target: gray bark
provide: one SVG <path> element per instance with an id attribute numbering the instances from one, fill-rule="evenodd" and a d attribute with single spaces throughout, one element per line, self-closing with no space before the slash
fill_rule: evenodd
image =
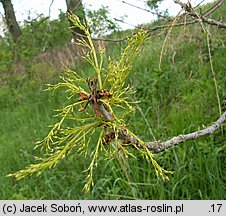
<path id="1" fill-rule="evenodd" d="M 211 25 L 214 25 L 218 27 L 219 28 L 226 28 L 226 23 L 225 23 L 221 21 L 214 20 L 210 18 L 207 18 L 206 15 L 208 15 L 207 13 L 203 15 L 204 14 L 198 14 L 194 9 L 190 3 L 189 1 L 187 4 L 186 4 L 182 2 L 179 0 L 174 0 L 175 3 L 180 5 L 182 8 L 183 9 L 191 16 L 198 19 L 198 20 L 202 21 Z M 208 13 L 212 13 L 217 8 L 225 1 L 223 0 L 221 0 L 215 4 L 214 5 L 212 8 L 212 10 L 208 11 Z"/>
<path id="2" fill-rule="evenodd" d="M 214 122 L 209 126 L 201 130 L 196 131 L 188 134 L 182 134 L 174 137 L 166 141 L 161 141 L 161 140 L 149 142 L 144 143 L 149 150 L 153 153 L 158 153 L 166 150 L 186 141 L 198 139 L 200 137 L 211 134 L 218 130 L 223 123 L 226 122 L 226 112 L 224 112 L 219 118 L 218 120 Z M 131 143 L 135 144 L 137 148 L 143 148 L 143 146 L 137 138 L 133 136 L 128 133 L 126 128 L 124 128 L 119 131 L 119 139 L 121 139 L 127 142 L 127 143 Z M 109 121 L 113 119 L 113 117 L 111 113 L 109 113 L 103 105 L 102 102 L 98 102 L 97 106 L 99 114 L 100 113 L 101 113 L 101 117 L 104 119 Z"/>
<path id="3" fill-rule="evenodd" d="M 21 30 L 16 20 L 15 14 L 14 10 L 13 5 L 11 2 L 11 0 L 1 0 L 1 2 L 3 6 L 5 14 L 5 18 L 7 26 L 7 27 L 13 38 L 14 42 L 18 42 L 18 40 L 21 34 Z"/>

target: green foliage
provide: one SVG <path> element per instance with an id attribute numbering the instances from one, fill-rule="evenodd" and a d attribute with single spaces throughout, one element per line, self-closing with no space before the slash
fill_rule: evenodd
<path id="1" fill-rule="evenodd" d="M 119 25 L 118 25 L 113 21 L 109 18 L 109 7 L 105 6 L 102 6 L 100 9 L 96 10 L 88 10 L 87 13 L 87 18 L 90 28 L 91 34 L 98 36 L 98 37 L 107 33 L 111 33 L 119 30 Z"/>
<path id="2" fill-rule="evenodd" d="M 160 4 L 165 0 L 148 0 L 147 2 L 147 6 L 151 9 L 155 11 L 157 15 L 157 17 L 161 19 L 162 17 L 160 16 L 169 16 L 168 11 L 168 9 L 167 9 L 164 11 L 160 11 L 159 8 Z"/>
<path id="3" fill-rule="evenodd" d="M 37 56 L 37 54 L 47 51 L 54 47 L 58 47 L 63 45 L 67 42 L 70 41 L 71 33 L 68 31 L 69 25 L 67 18 L 66 18 L 64 13 L 61 13 L 58 19 L 50 21 L 48 17 L 44 17 L 42 16 L 37 19 L 33 20 L 29 20 L 21 27 L 22 33 L 22 35 L 20 39 L 20 44 L 18 44 L 18 53 L 22 59 L 28 59 L 30 60 Z"/>
<path id="4" fill-rule="evenodd" d="M 147 3 L 148 6 L 152 9 L 156 9 L 160 6 L 158 5 L 164 0 L 148 0 Z"/>
<path id="5" fill-rule="evenodd" d="M 91 159 L 78 154 L 72 154 L 76 149 L 53 169 L 47 170 L 40 175 L 35 175 L 13 183 L 12 178 L 4 178 L 7 174 L 17 171 L 29 164 L 34 163 L 34 155 L 38 154 L 37 150 L 33 152 L 34 142 L 50 131 L 44 126 L 56 123 L 52 117 L 54 108 L 61 106 L 65 107 L 70 103 L 64 98 L 68 95 L 62 91 L 53 95 L 50 91 L 43 92 L 44 85 L 20 76 L 11 76 L 3 82 L 1 75 L 0 100 L 0 162 L 1 166 L 0 177 L 0 194 L 2 199 L 149 199 L 173 199 L 177 200 L 184 199 L 207 199 L 226 200 L 225 190 L 226 186 L 226 140 L 221 131 L 200 139 L 187 142 L 157 155 L 158 162 L 167 170 L 175 170 L 169 181 L 165 182 L 157 179 L 148 162 L 144 160 L 136 149 L 130 150 L 137 158 L 125 157 L 121 152 L 116 160 L 106 160 L 99 154 L 98 167 L 93 174 L 95 185 L 89 193 L 81 193 L 87 173 L 81 172 L 89 167 Z M 137 108 L 124 118 L 128 128 L 143 139 L 152 140 L 150 128 L 157 139 L 166 140 L 176 135 L 196 131 L 199 127 L 206 126 L 215 120 L 219 115 L 214 85 L 209 65 L 205 37 L 197 24 L 173 30 L 165 50 L 160 72 L 158 66 L 161 49 L 165 36 L 164 32 L 154 35 L 145 43 L 143 51 L 136 58 L 126 83 L 136 87 L 136 95 L 129 95 L 136 100 L 141 100 L 139 106 L 143 112 L 144 118 Z M 224 102 L 226 93 L 225 62 L 225 30 L 210 26 L 211 40 L 211 50 L 214 68 L 219 88 L 220 99 Z M 119 45 L 110 44 L 106 48 L 104 62 L 110 54 L 114 63 L 114 57 L 119 56 L 124 47 L 124 42 Z M 94 75 L 93 68 L 84 62 L 76 61 L 75 66 L 77 72 L 83 71 L 83 77 Z M 214 14 L 213 19 L 217 14 L 218 20 L 225 20 L 226 4 L 223 4 Z M 125 32 L 119 32 L 109 37 L 124 37 Z M 99 134 L 96 135 L 95 142 L 91 143 L 93 151 Z M 46 66 L 39 62 L 39 70 L 43 70 Z M 88 87 L 83 81 L 82 87 L 88 91 Z M 88 106 L 86 111 L 94 113 L 92 109 Z M 59 81 L 56 77 L 50 83 L 55 83 Z M 67 120 L 68 125 L 72 127 L 77 125 L 71 125 Z M 156 24 L 161 26 L 161 20 Z M 121 109 L 117 108 L 118 115 Z M 223 128 L 225 135 L 225 124 Z M 98 133 L 102 132 L 97 128 Z"/>
<path id="6" fill-rule="evenodd" d="M 0 74 L 4 75 L 2 74 L 9 71 L 13 68 L 11 68 L 12 60 L 12 53 L 10 49 L 10 47 L 6 40 L 3 38 L 1 39 L 0 40 L 0 48 L 1 46 L 0 53 Z"/>
<path id="7" fill-rule="evenodd" d="M 75 27 L 79 27 L 86 35 L 87 39 L 82 38 L 78 40 L 80 45 L 84 48 L 84 58 L 92 67 L 96 74 L 92 80 L 88 79 L 86 80 L 73 71 L 69 70 L 66 78 L 62 78 L 63 82 L 54 85 L 50 85 L 50 89 L 55 90 L 62 87 L 66 87 L 66 91 L 69 95 L 67 100 L 72 102 L 59 110 L 58 116 L 60 116 L 60 120 L 55 124 L 52 127 L 46 138 L 36 144 L 36 148 L 40 147 L 46 149 L 46 153 L 44 158 L 35 158 L 40 162 L 29 166 L 25 169 L 10 175 L 14 177 L 18 180 L 22 178 L 52 167 L 53 167 L 68 155 L 76 148 L 79 153 L 92 158 L 89 167 L 85 170 L 88 172 L 84 189 L 87 193 L 93 185 L 94 187 L 93 176 L 94 168 L 97 166 L 99 155 L 103 154 L 105 159 L 112 159 L 118 156 L 122 152 L 125 157 L 136 157 L 119 138 L 119 131 L 123 130 L 128 134 L 136 138 L 143 145 L 141 150 L 135 144 L 131 144 L 138 152 L 152 164 L 155 170 L 156 174 L 164 179 L 169 179 L 164 175 L 171 172 L 166 171 L 155 161 L 154 156 L 148 149 L 142 140 L 126 128 L 126 124 L 124 118 L 126 110 L 131 111 L 134 109 L 131 105 L 137 102 L 130 101 L 128 95 L 134 92 L 130 86 L 125 87 L 125 82 L 130 70 L 135 57 L 139 53 L 144 42 L 147 38 L 147 34 L 144 30 L 135 34 L 129 39 L 127 47 L 123 51 L 119 60 L 115 62 L 109 58 L 109 63 L 108 68 L 104 69 L 103 64 L 104 51 L 100 47 L 97 54 L 91 37 L 88 28 L 80 22 L 78 17 L 74 15 L 70 15 L 70 19 L 74 23 Z M 98 87 L 100 88 L 96 91 L 103 91 L 107 94 L 102 97 L 93 99 L 94 116 L 91 109 L 85 109 L 90 99 L 95 96 L 93 92 Z M 114 137 L 110 141 L 110 146 L 104 142 L 110 133 L 114 133 Z M 125 110 L 121 116 L 115 111 L 118 107 Z M 99 106 L 106 110 L 111 117 L 107 117 Z M 91 92 L 82 87 L 86 82 Z M 72 126 L 64 125 L 65 121 L 70 121 Z M 79 111 L 87 111 L 81 114 Z"/>
<path id="8" fill-rule="evenodd" d="M 66 18 L 64 13 L 61 13 L 58 19 L 50 21 L 48 17 L 40 16 L 36 19 L 30 20 L 28 19 L 21 27 L 22 34 L 20 40 L 18 44 L 16 44 L 11 40 L 11 36 L 6 34 L 0 41 L 1 48 L 0 53 L 0 73 L 1 77 L 5 79 L 7 76 L 11 76 L 13 74 L 20 74 L 20 76 L 24 75 L 33 79 L 40 80 L 41 77 L 48 80 L 51 76 L 52 72 L 56 70 L 56 68 L 50 68 L 51 59 L 58 58 L 53 55 L 59 54 L 56 51 L 61 49 L 70 41 L 71 35 L 70 31 L 68 31 L 69 25 L 68 19 Z M 62 51 L 61 58 L 64 58 L 64 54 Z M 44 58 L 41 56 L 44 54 Z M 43 71 L 45 75 L 42 73 Z"/>

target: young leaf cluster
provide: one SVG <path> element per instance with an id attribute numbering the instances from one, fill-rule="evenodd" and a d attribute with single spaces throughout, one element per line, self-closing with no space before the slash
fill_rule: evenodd
<path id="1" fill-rule="evenodd" d="M 37 162 L 28 166 L 24 169 L 10 175 L 16 179 L 20 179 L 53 167 L 73 151 L 79 153 L 81 157 L 90 158 L 90 164 L 85 171 L 87 175 L 84 189 L 87 193 L 94 184 L 94 170 L 98 163 L 98 159 L 101 153 L 106 159 L 117 158 L 120 151 L 124 157 L 137 157 L 130 150 L 133 146 L 138 152 L 152 164 L 157 174 L 163 178 L 167 178 L 165 175 L 166 171 L 160 167 L 154 158 L 154 156 L 148 149 L 143 141 L 126 128 L 126 124 L 124 120 L 124 116 L 118 113 L 119 108 L 124 113 L 133 109 L 133 103 L 137 103 L 130 99 L 130 94 L 134 93 L 134 89 L 126 84 L 126 79 L 131 69 L 134 58 L 138 55 L 142 48 L 143 44 L 147 38 L 147 33 L 144 31 L 135 32 L 128 41 L 128 44 L 117 61 L 113 60 L 109 57 L 107 69 L 103 67 L 104 55 L 104 50 L 100 48 L 96 48 L 91 37 L 87 26 L 83 25 L 79 20 L 77 16 L 70 14 L 69 16 L 75 27 L 78 27 L 85 33 L 86 37 L 82 37 L 78 40 L 78 44 L 83 48 L 84 58 L 92 67 L 94 72 L 93 77 L 82 77 L 76 72 L 68 69 L 65 77 L 61 77 L 62 81 L 54 85 L 49 85 L 48 90 L 56 90 L 61 87 L 69 95 L 66 99 L 68 105 L 58 110 L 57 118 L 58 122 L 53 125 L 45 138 L 37 143 L 35 148 L 45 149 L 45 156 L 41 158 L 36 158 Z M 140 149 L 135 143 L 126 143 L 120 135 L 124 132 L 140 142 Z"/>

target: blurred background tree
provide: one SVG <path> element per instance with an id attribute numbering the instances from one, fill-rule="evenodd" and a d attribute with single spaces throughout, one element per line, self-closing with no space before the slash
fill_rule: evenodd
<path id="1" fill-rule="evenodd" d="M 107 33 L 109 34 L 110 33 L 118 31 L 120 29 L 119 25 L 110 18 L 109 7 L 105 6 L 103 6 L 97 10 L 87 10 L 87 17 L 89 24 L 90 30 L 92 34 L 93 35 L 98 37 L 102 36 Z"/>
<path id="2" fill-rule="evenodd" d="M 165 0 L 148 0 L 147 3 L 148 6 L 152 9 L 157 9 L 159 7 L 160 3 L 163 3 L 161 2 Z"/>
<path id="3" fill-rule="evenodd" d="M 147 3 L 147 5 L 150 9 L 155 11 L 157 15 L 158 18 L 161 18 L 163 16 L 168 16 L 169 14 L 168 15 L 168 11 L 167 9 L 163 11 L 159 9 L 160 4 L 164 2 L 164 0 L 148 0 Z"/>
<path id="4" fill-rule="evenodd" d="M 82 1 L 83 0 L 66 0 L 67 10 L 66 14 L 67 13 L 72 13 L 77 15 L 83 24 L 84 23 L 86 22 L 85 16 L 85 12 L 84 7 Z M 77 27 L 73 27 L 72 32 L 74 39 L 76 39 L 80 37 L 79 35 L 85 35 L 83 31 Z M 73 24 L 69 18 L 70 27 L 71 26 L 73 26 Z"/>
<path id="5" fill-rule="evenodd" d="M 1 2 L 3 6 L 5 14 L 5 18 L 8 29 L 11 34 L 13 38 L 14 42 L 18 42 L 18 40 L 21 34 L 21 31 L 19 26 L 17 22 L 14 10 L 12 2 L 9 0 L 1 0 Z"/>

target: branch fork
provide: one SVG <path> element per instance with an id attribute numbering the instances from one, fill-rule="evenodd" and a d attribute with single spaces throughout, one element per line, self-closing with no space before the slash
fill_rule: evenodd
<path id="1" fill-rule="evenodd" d="M 208 15 L 216 8 L 220 6 L 224 1 L 225 0 L 221 0 L 215 4 L 213 8 L 208 12 L 202 14 L 202 13 L 199 14 L 195 11 L 190 2 L 186 3 L 188 4 L 183 3 L 179 0 L 174 0 L 175 3 L 180 5 L 182 9 L 186 11 L 189 15 L 197 19 L 202 21 L 203 22 L 208 23 L 208 24 L 217 26 L 219 28 L 226 28 L 226 23 L 209 18 L 206 16 Z"/>
<path id="2" fill-rule="evenodd" d="M 114 115 L 108 112 L 107 108 L 104 103 L 100 101 L 100 99 L 109 98 L 113 97 L 112 96 L 108 89 L 101 90 L 97 90 L 98 83 L 97 82 L 97 78 L 91 79 L 90 77 L 88 78 L 87 78 L 86 82 L 90 91 L 90 94 L 85 93 L 83 92 L 80 94 L 79 101 L 86 100 L 88 100 L 87 101 L 84 107 L 79 110 L 80 111 L 84 111 L 87 107 L 90 102 L 92 106 L 93 106 L 95 115 L 95 117 L 98 117 L 100 115 L 104 120 L 108 120 L 108 121 L 112 119 Z"/>
<path id="3" fill-rule="evenodd" d="M 219 119 L 206 128 L 187 134 L 181 134 L 174 137 L 168 140 L 164 141 L 160 140 L 148 142 L 145 142 L 146 147 L 153 153 L 157 153 L 165 151 L 165 150 L 173 147 L 188 140 L 193 140 L 203 136 L 211 134 L 220 128 L 220 127 L 226 120 L 226 111 L 219 118 Z M 99 99 L 104 98 L 111 98 L 112 96 L 107 89 L 103 90 L 97 90 L 97 78 L 92 79 L 88 77 L 87 84 L 91 92 L 90 96 L 89 94 L 81 93 L 79 100 L 87 100 L 86 105 L 79 111 L 84 111 L 90 102 L 94 109 L 95 117 L 101 117 L 105 121 L 110 121 L 114 119 L 114 114 L 109 111 L 104 103 Z M 118 133 L 118 139 L 120 139 L 129 146 L 129 144 L 133 144 L 138 148 L 143 148 L 142 144 L 138 138 L 128 133 L 126 128 L 122 128 Z M 107 133 L 103 141 L 104 145 L 108 143 L 115 138 L 116 134 L 112 132 L 108 134 Z"/>

